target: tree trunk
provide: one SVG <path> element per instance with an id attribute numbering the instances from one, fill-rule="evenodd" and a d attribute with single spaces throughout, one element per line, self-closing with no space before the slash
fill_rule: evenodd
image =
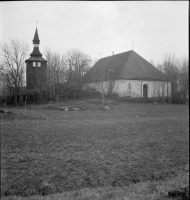
<path id="1" fill-rule="evenodd" d="M 59 99 L 59 94 L 57 94 L 56 97 L 56 102 L 58 105 Z"/>
<path id="2" fill-rule="evenodd" d="M 169 103 L 169 99 L 168 90 L 168 80 L 167 82 L 167 103 Z"/>
<path id="3" fill-rule="evenodd" d="M 18 94 L 14 93 L 14 102 L 17 107 L 17 95 Z"/>
<path id="4" fill-rule="evenodd" d="M 103 106 L 105 103 L 105 97 L 103 91 L 102 94 Z"/>

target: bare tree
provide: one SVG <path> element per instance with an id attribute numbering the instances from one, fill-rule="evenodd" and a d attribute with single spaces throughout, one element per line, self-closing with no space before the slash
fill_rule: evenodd
<path id="1" fill-rule="evenodd" d="M 105 103 L 106 96 L 107 96 L 111 97 L 112 95 L 113 90 L 116 80 L 116 74 L 115 70 L 107 70 L 106 73 L 101 73 L 99 70 L 98 75 L 98 80 L 97 84 L 98 88 L 96 89 L 101 92 L 102 96 L 103 106 Z"/>
<path id="2" fill-rule="evenodd" d="M 16 39 L 11 39 L 10 38 L 9 43 L 6 43 L 0 44 L 0 49 L 1 53 L 0 54 L 1 59 L 0 61 L 1 75 L 5 78 L 3 79 L 6 83 L 6 85 L 9 90 L 11 95 L 13 95 L 15 104 L 17 104 L 17 98 L 18 94 L 20 97 L 21 93 L 21 87 L 24 86 L 25 78 L 24 80 L 25 66 L 25 60 L 28 55 L 28 51 L 29 47 L 24 41 L 20 41 Z"/>
<path id="3" fill-rule="evenodd" d="M 162 69 L 165 74 L 167 78 L 167 82 L 171 82 L 171 101 L 173 101 L 174 97 L 178 91 L 179 89 L 179 84 L 178 80 L 179 78 L 179 74 L 180 60 L 176 58 L 177 57 L 173 54 L 167 54 L 164 58 L 162 65 Z"/>
<path id="4" fill-rule="evenodd" d="M 116 80 L 116 71 L 114 70 L 109 69 L 111 70 L 107 70 L 106 76 L 106 80 L 108 83 L 108 94 L 111 98 L 113 90 Z"/>
<path id="5" fill-rule="evenodd" d="M 6 81 L 5 77 L 4 77 L 2 72 L 3 72 L 0 68 L 0 96 L 3 97 L 4 97 L 5 103 L 6 106 L 6 98 L 9 93 L 9 92 Z"/>
<path id="6" fill-rule="evenodd" d="M 99 79 L 97 83 L 98 89 L 101 93 L 102 97 L 102 99 L 103 107 L 105 104 L 106 96 L 108 93 L 108 83 L 107 85 L 108 82 L 103 80 L 102 74 L 99 73 Z"/>
<path id="7" fill-rule="evenodd" d="M 165 97 L 166 85 L 164 81 L 161 81 L 157 82 L 153 82 L 152 93 L 153 98 L 156 98 L 154 97 L 158 98 L 162 98 L 162 102 L 164 103 L 165 101 Z"/>
<path id="8" fill-rule="evenodd" d="M 162 63 L 157 63 L 157 65 L 155 67 L 160 71 L 164 73 L 164 67 Z"/>
<path id="9" fill-rule="evenodd" d="M 167 89 L 166 87 L 167 93 L 167 95 L 168 97 L 171 89 L 171 101 L 175 100 L 174 99 L 174 98 L 181 99 L 185 100 L 189 98 L 189 62 L 187 58 L 185 57 L 181 59 L 177 58 L 176 57 L 174 54 L 167 54 L 164 58 L 162 62 L 157 64 L 157 68 L 165 74 L 167 78 Z M 169 83 L 170 81 L 171 83 L 171 88 L 170 90 Z"/>
<path id="10" fill-rule="evenodd" d="M 131 96 L 131 83 L 129 81 L 128 85 L 127 96 Z"/>
<path id="11" fill-rule="evenodd" d="M 56 52 L 51 49 L 47 48 L 45 52 L 45 56 L 47 61 L 48 61 L 47 68 L 47 81 L 50 98 L 51 99 L 56 99 L 57 103 L 59 99 L 59 93 L 60 95 L 62 85 L 66 80 L 66 65 L 65 56 L 60 54 L 61 53 Z"/>
<path id="12" fill-rule="evenodd" d="M 184 100 L 188 98 L 189 98 L 189 62 L 187 58 L 185 56 L 181 61 L 179 72 L 179 84 L 180 92 L 182 96 L 182 97 Z"/>
<path id="13" fill-rule="evenodd" d="M 140 92 L 140 97 L 143 97 L 143 86 L 142 88 L 143 84 L 143 81 L 141 80 L 140 79 L 137 83 L 137 88 Z"/>
<path id="14" fill-rule="evenodd" d="M 87 72 L 90 69 L 92 60 L 90 56 L 86 54 L 82 51 L 78 49 L 72 49 L 68 51 L 67 51 L 66 55 L 67 59 L 67 63 L 69 70 L 69 75 L 70 79 L 67 81 L 74 82 L 78 85 L 82 84 L 81 83 L 82 78 Z"/>

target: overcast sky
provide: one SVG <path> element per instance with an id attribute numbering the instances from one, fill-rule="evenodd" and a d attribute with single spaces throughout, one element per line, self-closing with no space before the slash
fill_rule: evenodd
<path id="1" fill-rule="evenodd" d="M 188 56 L 188 22 L 189 2 L 185 1 L 140 1 L 142 2 L 133 1 L 129 2 L 125 1 L 106 2 L 94 1 L 37 1 L 29 2 L 0 2 L 0 40 L 7 42 L 9 38 L 23 40 L 30 45 L 30 54 L 33 49 L 32 40 L 34 36 L 36 25 L 36 19 L 38 22 L 37 26 L 40 40 L 40 50 L 42 54 L 47 46 L 59 52 L 63 53 L 72 48 L 79 48 L 92 57 L 93 60 L 100 58 L 99 52 L 104 57 L 112 55 L 112 50 L 116 54 L 128 51 L 132 49 L 132 43 L 134 38 L 134 43 L 133 50 L 147 60 L 154 60 L 154 63 L 160 62 L 167 53 L 173 53 L 178 57 Z"/>

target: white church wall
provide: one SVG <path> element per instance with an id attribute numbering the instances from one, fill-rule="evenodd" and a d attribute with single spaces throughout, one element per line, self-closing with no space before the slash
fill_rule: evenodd
<path id="1" fill-rule="evenodd" d="M 112 93 L 116 93 L 119 97 L 130 96 L 135 98 L 142 97 L 143 97 L 143 85 L 146 84 L 148 89 L 148 97 L 161 97 L 164 95 L 166 98 L 167 96 L 167 92 L 169 97 L 171 93 L 171 82 L 158 81 L 154 81 L 136 80 L 116 80 L 115 83 Z M 86 84 L 89 86 L 96 89 L 97 91 L 102 92 L 102 90 L 107 94 L 108 92 L 109 84 L 107 81 L 103 81 L 101 82 L 97 82 Z"/>

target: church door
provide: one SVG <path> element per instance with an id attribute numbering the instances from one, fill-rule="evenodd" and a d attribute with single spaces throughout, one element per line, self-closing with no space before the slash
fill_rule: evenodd
<path id="1" fill-rule="evenodd" d="M 143 98 L 147 98 L 148 96 L 148 88 L 146 84 L 144 84 L 143 87 Z"/>

